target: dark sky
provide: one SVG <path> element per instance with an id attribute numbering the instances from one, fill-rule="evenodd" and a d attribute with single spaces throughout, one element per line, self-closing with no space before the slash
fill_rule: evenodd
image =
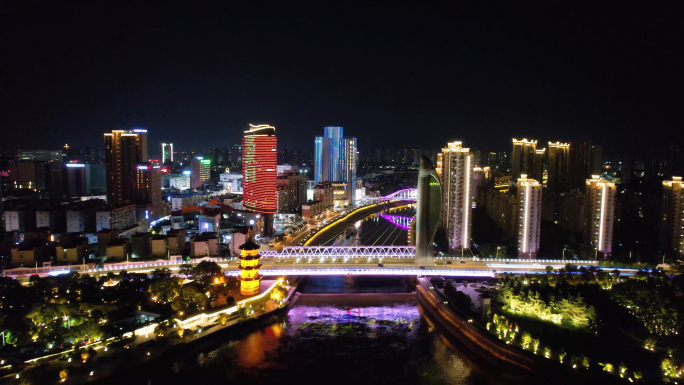
<path id="1" fill-rule="evenodd" d="M 309 3 L 244 1 L 238 6 L 190 2 L 183 8 L 145 2 L 52 2 L 5 1 L 0 9 L 1 51 L 0 59 L 0 126 L 3 148 L 57 148 L 64 144 L 102 147 L 102 133 L 112 127 L 150 129 L 150 147 L 154 152 L 162 141 L 172 141 L 179 150 L 225 146 L 238 142 L 249 122 L 274 124 L 283 147 L 313 147 L 313 136 L 322 134 L 324 125 L 343 125 L 346 134 L 358 137 L 360 150 L 372 148 L 438 147 L 452 140 L 463 140 L 466 146 L 482 149 L 510 149 L 511 136 L 568 141 L 588 138 L 603 142 L 608 152 L 632 151 L 682 139 L 684 116 L 684 37 L 681 7 L 675 2 L 646 1 L 484 2 L 320 1 Z"/>

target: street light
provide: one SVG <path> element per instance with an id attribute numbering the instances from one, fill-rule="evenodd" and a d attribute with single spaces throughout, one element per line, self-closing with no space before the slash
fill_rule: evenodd
<path id="1" fill-rule="evenodd" d="M 563 257 L 563 261 L 565 261 L 565 251 L 568 249 L 564 248 L 563 249 L 562 255 Z"/>

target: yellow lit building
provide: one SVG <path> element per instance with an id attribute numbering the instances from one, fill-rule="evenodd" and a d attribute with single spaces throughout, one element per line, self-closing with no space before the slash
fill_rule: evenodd
<path id="1" fill-rule="evenodd" d="M 684 182 L 681 177 L 673 176 L 672 180 L 663 181 L 663 197 L 661 219 L 662 217 L 660 240 L 660 247 L 663 252 L 670 257 L 678 257 L 684 255 Z"/>
<path id="2" fill-rule="evenodd" d="M 612 252 L 612 247 L 616 197 L 616 187 L 615 183 L 601 179 L 599 175 L 592 175 L 592 179 L 586 180 L 588 202 L 587 229 L 587 238 L 592 246 L 595 250 L 598 258 L 598 253 L 602 253 L 604 258 L 608 258 Z"/>
<path id="3" fill-rule="evenodd" d="M 533 179 L 528 179 L 526 174 L 522 174 L 518 181 L 518 218 L 517 222 L 518 228 L 518 237 L 519 259 L 536 259 L 539 247 L 540 235 L 541 213 L 541 184 L 537 181 Z"/>
<path id="4" fill-rule="evenodd" d="M 538 159 L 537 146 L 537 140 L 530 140 L 526 139 L 518 140 L 513 137 L 512 162 L 512 180 L 517 181 L 524 174 L 531 176 L 533 179 L 538 173 L 535 171 L 537 166 L 536 163 Z M 541 168 L 541 163 L 538 167 Z"/>
<path id="5" fill-rule="evenodd" d="M 239 247 L 241 251 L 238 258 L 240 262 L 239 270 L 242 272 L 238 278 L 240 281 L 240 293 L 245 296 L 249 296 L 259 294 L 260 290 L 260 281 L 262 278 L 259 274 L 259 270 L 262 264 L 260 264 L 259 245 L 258 245 L 252 241 L 251 236 L 249 236 L 247 242 Z"/>

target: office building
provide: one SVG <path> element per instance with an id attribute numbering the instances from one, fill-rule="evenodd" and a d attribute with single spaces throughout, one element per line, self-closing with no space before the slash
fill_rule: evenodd
<path id="1" fill-rule="evenodd" d="M 246 209 L 260 213 L 273 214 L 277 211 L 277 143 L 274 127 L 267 125 L 250 125 L 250 129 L 244 134 L 242 147 L 243 175 L 243 204 Z"/>
<path id="2" fill-rule="evenodd" d="M 112 133 L 104 133 L 105 149 L 105 158 L 107 181 L 107 199 L 110 204 L 127 204 L 132 203 L 136 200 L 137 194 L 137 188 L 136 184 L 137 176 L 137 165 L 147 162 L 147 130 L 135 129 L 137 130 L 112 130 Z"/>
<path id="3" fill-rule="evenodd" d="M 315 137 L 314 166 L 314 179 L 315 183 L 326 182 L 342 183 L 346 186 L 339 190 L 341 193 L 335 195 L 335 199 L 345 200 L 347 204 L 353 205 L 354 198 L 357 164 L 358 166 L 357 147 L 357 141 L 355 137 L 343 137 L 343 127 L 333 127 L 329 126 L 324 128 L 324 137 Z"/>
<path id="4" fill-rule="evenodd" d="M 518 240 L 519 258 L 524 259 L 536 259 L 539 247 L 540 235 L 541 213 L 541 183 L 535 180 L 527 178 L 527 175 L 522 174 L 518 181 L 518 190 L 517 194 L 518 208 L 518 218 L 517 222 L 518 228 Z"/>
<path id="5" fill-rule="evenodd" d="M 549 149 L 548 158 L 548 173 L 547 188 L 553 192 L 564 192 L 568 190 L 569 186 L 570 143 L 552 142 L 548 142 Z"/>
<path id="6" fill-rule="evenodd" d="M 662 220 L 660 230 L 660 245 L 661 251 L 669 257 L 680 257 L 684 255 L 684 183 L 681 177 L 675 176 L 670 180 L 663 181 L 663 196 L 661 212 L 661 216 Z"/>
<path id="7" fill-rule="evenodd" d="M 616 187 L 615 183 L 601 179 L 599 175 L 593 175 L 591 179 L 586 180 L 587 196 L 588 201 L 587 204 L 588 213 L 586 217 L 586 238 L 589 244 L 595 251 L 595 256 L 598 258 L 602 257 L 606 259 L 612 255 L 612 247 L 616 197 Z"/>
<path id="8" fill-rule="evenodd" d="M 512 180 L 516 181 L 521 178 L 522 173 L 534 179 L 544 171 L 537 171 L 537 168 L 542 168 L 541 162 L 539 165 L 535 164 L 539 161 L 537 150 L 537 140 L 530 140 L 526 139 L 518 140 L 514 138 L 513 140 L 512 161 Z M 541 182 L 541 178 L 539 178 L 538 182 Z"/>
<path id="9" fill-rule="evenodd" d="M 173 158 L 173 143 L 162 143 L 162 163 L 172 163 L 174 159 Z"/>
<path id="10" fill-rule="evenodd" d="M 450 251 L 463 254 L 464 250 L 470 247 L 472 220 L 472 207 L 474 199 L 473 188 L 473 155 L 468 148 L 463 148 L 460 141 L 448 143 L 448 146 L 442 149 L 441 179 L 442 189 L 442 223 L 446 233 Z"/>
<path id="11" fill-rule="evenodd" d="M 196 156 L 191 160 L 190 181 L 191 188 L 196 189 L 201 189 L 205 185 L 210 183 L 211 171 L 211 159 L 205 158 L 202 156 Z"/>

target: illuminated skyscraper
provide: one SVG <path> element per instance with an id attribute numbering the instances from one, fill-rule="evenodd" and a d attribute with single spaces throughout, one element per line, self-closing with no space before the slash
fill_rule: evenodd
<path id="1" fill-rule="evenodd" d="M 357 140 L 353 137 L 343 137 L 343 127 L 324 127 L 324 137 L 315 137 L 314 166 L 314 183 L 327 182 L 345 183 L 344 194 L 339 194 L 341 198 L 348 199 L 350 204 L 353 204 L 354 192 L 354 187 L 356 179 L 356 170 L 358 162 L 357 155 Z"/>
<path id="2" fill-rule="evenodd" d="M 536 171 L 537 153 L 536 148 L 537 144 L 537 140 L 529 140 L 525 139 L 519 140 L 513 138 L 512 165 L 512 181 L 517 181 L 523 173 L 535 179 L 539 173 Z M 537 181 L 541 182 L 541 178 Z M 541 163 L 538 167 L 541 168 Z"/>
<path id="3" fill-rule="evenodd" d="M 593 175 L 591 179 L 586 180 L 588 207 L 586 238 L 594 249 L 597 257 L 601 253 L 604 259 L 609 257 L 612 252 L 612 243 L 615 211 L 616 195 L 616 188 L 615 183 L 600 179 L 600 175 Z"/>
<path id="4" fill-rule="evenodd" d="M 449 145 L 442 149 L 441 164 L 442 198 L 442 212 L 441 216 L 451 252 L 461 252 L 470 247 L 472 220 L 472 207 L 474 198 L 473 189 L 473 177 L 472 173 L 473 163 L 473 156 L 468 148 L 462 148 L 462 142 L 458 141 L 447 144 Z"/>
<path id="5" fill-rule="evenodd" d="M 671 180 L 663 181 L 662 219 L 660 231 L 660 247 L 662 252 L 671 257 L 679 257 L 684 256 L 684 183 L 681 177 L 674 176 Z"/>
<path id="6" fill-rule="evenodd" d="M 191 172 L 190 176 L 192 189 L 198 189 L 203 187 L 203 185 L 210 183 L 211 163 L 211 159 L 205 158 L 201 156 L 197 156 L 191 160 Z"/>
<path id="7" fill-rule="evenodd" d="M 107 199 L 110 204 L 129 204 L 135 202 L 137 195 L 136 179 L 137 175 L 137 166 L 148 161 L 147 156 L 147 130 L 137 129 L 133 130 L 112 130 L 112 133 L 104 133 L 105 149 L 105 158 L 107 181 Z"/>
<path id="8" fill-rule="evenodd" d="M 527 178 L 527 175 L 522 174 L 518 181 L 518 190 L 517 194 L 518 206 L 518 240 L 519 258 L 524 259 L 536 259 L 539 247 L 541 215 L 541 183 L 535 180 Z"/>
<path id="9" fill-rule="evenodd" d="M 569 143 L 553 142 L 548 142 L 549 147 L 548 170 L 548 176 L 547 187 L 553 192 L 565 192 L 569 187 L 569 151 L 570 145 Z"/>
<path id="10" fill-rule="evenodd" d="M 277 141 L 274 127 L 267 125 L 250 125 L 250 129 L 244 133 L 242 150 L 243 172 L 243 204 L 246 209 L 265 214 L 274 214 L 277 210 Z"/>
<path id="11" fill-rule="evenodd" d="M 173 162 L 173 143 L 162 143 L 162 163 Z"/>

